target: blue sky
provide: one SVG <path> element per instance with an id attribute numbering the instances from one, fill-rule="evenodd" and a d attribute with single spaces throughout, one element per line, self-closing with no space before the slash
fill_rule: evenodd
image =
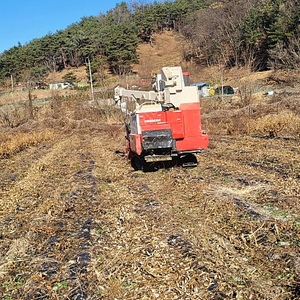
<path id="1" fill-rule="evenodd" d="M 122 0 L 50 0 L 15 0 L 7 1 L 1 0 L 0 13 L 0 53 L 16 45 L 20 42 L 23 45 L 31 41 L 36 38 L 40 38 L 49 33 L 55 33 L 56 31 L 64 29 L 72 24 L 80 21 L 82 17 L 96 16 L 101 13 L 105 13 L 110 9 L 115 7 L 117 3 L 121 3 Z M 137 1 L 139 3 L 148 3 L 153 1 Z M 124 1 L 129 3 L 131 1 Z"/>

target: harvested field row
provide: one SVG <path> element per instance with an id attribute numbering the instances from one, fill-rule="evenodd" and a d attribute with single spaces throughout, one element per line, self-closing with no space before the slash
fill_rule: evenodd
<path id="1" fill-rule="evenodd" d="M 134 172 L 126 159 L 114 152 L 124 150 L 123 133 L 118 127 L 93 127 L 92 131 L 72 127 L 67 129 L 68 134 L 58 132 L 49 139 L 14 154 L 11 158 L 1 159 L 0 223 L 1 227 L 0 254 L 0 292 L 3 299 L 298 299 L 300 295 L 300 262 L 299 172 L 300 151 L 298 139 L 267 139 L 255 137 L 212 135 L 210 148 L 198 156 L 199 166 L 190 170 L 177 167 L 144 173 L 140 171 Z"/>

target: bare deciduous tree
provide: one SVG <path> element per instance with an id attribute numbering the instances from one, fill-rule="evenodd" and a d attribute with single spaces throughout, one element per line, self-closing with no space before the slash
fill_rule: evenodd
<path id="1" fill-rule="evenodd" d="M 239 66 L 240 62 L 244 61 L 242 45 L 241 30 L 245 17 L 254 4 L 255 0 L 244 0 L 239 2 L 233 1 L 225 3 L 219 3 L 198 11 L 192 16 L 193 20 L 189 20 L 183 31 L 184 34 L 193 41 L 195 55 L 206 59 L 207 64 L 221 63 L 227 66 Z"/>
<path id="2" fill-rule="evenodd" d="M 300 70 L 300 38 L 292 37 L 293 38 L 289 38 L 287 46 L 282 42 L 278 43 L 277 44 L 274 49 L 270 50 L 269 52 L 272 60 L 271 62 L 271 66 L 275 69 L 285 68 L 298 69 Z"/>
<path id="3" fill-rule="evenodd" d="M 33 109 L 33 98 L 32 91 L 36 84 L 36 82 L 35 78 L 30 70 L 27 70 L 26 72 L 25 70 L 22 76 L 22 80 L 28 92 L 28 114 L 30 119 L 32 119 L 34 118 Z"/>

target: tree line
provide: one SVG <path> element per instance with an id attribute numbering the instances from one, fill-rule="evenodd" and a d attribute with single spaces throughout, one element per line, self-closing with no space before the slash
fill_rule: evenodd
<path id="1" fill-rule="evenodd" d="M 239 1 L 225 1 L 212 3 L 208 6 L 190 15 L 186 24 L 183 28 L 185 36 L 191 41 L 193 46 L 188 57 L 210 64 L 221 64 L 228 67 L 237 66 L 246 66 L 255 71 L 273 68 L 277 69 L 282 68 L 292 69 L 299 68 L 300 58 L 300 4 L 298 0 L 241 0 Z"/>
<path id="2" fill-rule="evenodd" d="M 58 71 L 68 67 L 77 67 L 86 64 L 86 59 L 90 57 L 93 72 L 107 70 L 114 74 L 125 74 L 130 73 L 132 64 L 138 62 L 137 49 L 139 43 L 152 43 L 153 33 L 165 30 L 173 30 L 181 33 L 192 45 L 189 52 L 184 54 L 186 59 L 193 59 L 196 63 L 215 64 L 221 64 L 228 67 L 237 66 L 248 66 L 255 70 L 263 70 L 269 68 L 297 68 L 300 61 L 300 6 L 298 0 L 233 0 L 229 1 L 193 0 L 181 0 L 147 3 L 142 0 L 130 3 L 122 2 L 106 13 L 98 16 L 82 18 L 80 22 L 71 25 L 65 29 L 32 41 L 25 45 L 20 44 L 0 54 L 0 79 L 8 78 L 12 75 L 19 80 L 28 72 L 37 78 L 41 78 L 50 71 Z"/>

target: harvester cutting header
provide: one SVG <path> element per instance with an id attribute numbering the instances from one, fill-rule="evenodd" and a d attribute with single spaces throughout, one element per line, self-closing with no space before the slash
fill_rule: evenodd
<path id="1" fill-rule="evenodd" d="M 127 157 L 131 159 L 132 165 L 135 169 L 143 169 L 155 162 L 161 161 L 166 162 L 179 162 L 184 166 L 193 166 L 197 165 L 197 160 L 193 153 L 197 153 L 208 147 L 208 135 L 202 128 L 201 124 L 200 103 L 197 87 L 188 85 L 188 79 L 189 73 L 183 73 L 181 67 L 163 67 L 160 74 L 153 77 L 153 91 L 147 91 L 129 90 L 119 86 L 115 88 L 115 100 L 122 110 L 126 115 L 125 121 L 127 145 L 126 153 Z"/>

